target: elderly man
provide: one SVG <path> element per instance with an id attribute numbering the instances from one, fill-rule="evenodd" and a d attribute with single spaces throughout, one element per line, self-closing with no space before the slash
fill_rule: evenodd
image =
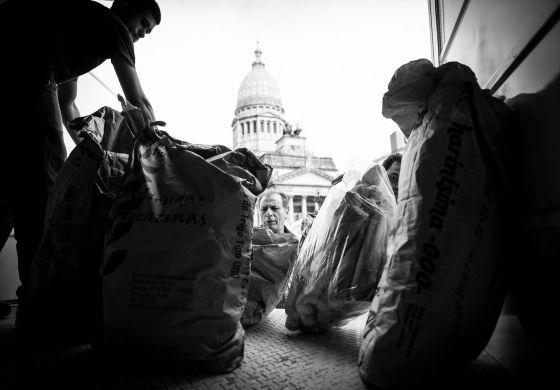
<path id="1" fill-rule="evenodd" d="M 260 226 L 253 229 L 253 255 L 251 265 L 251 273 L 247 300 L 241 322 L 244 327 L 255 325 L 263 319 L 284 300 L 284 296 L 297 255 L 298 247 L 298 238 L 286 228 L 285 223 L 288 216 L 288 198 L 284 193 L 273 190 L 268 190 L 261 195 L 258 205 L 262 222 Z"/>
<path id="2" fill-rule="evenodd" d="M 260 213 L 262 226 L 268 228 L 277 234 L 282 233 L 290 233 L 290 231 L 286 228 L 285 223 L 288 216 L 288 197 L 283 192 L 272 190 L 267 190 L 261 197 L 259 203 L 259 211 Z"/>
<path id="3" fill-rule="evenodd" d="M 381 165 L 385 168 L 394 194 L 396 199 L 398 200 L 398 185 L 401 165 L 402 155 L 399 153 L 393 153 L 386 158 Z"/>

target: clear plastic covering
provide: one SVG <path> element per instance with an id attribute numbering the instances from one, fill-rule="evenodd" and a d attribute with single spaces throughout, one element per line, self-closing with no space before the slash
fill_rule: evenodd
<path id="1" fill-rule="evenodd" d="M 253 229 L 252 244 L 252 254 L 250 280 L 248 294 L 244 312 L 241 319 L 243 327 L 253 326 L 269 315 L 278 304 L 286 287 L 296 259 L 298 246 L 298 239 L 292 232 L 276 233 L 265 227 L 258 227 Z"/>
<path id="2" fill-rule="evenodd" d="M 329 192 L 302 246 L 295 264 L 292 280 L 285 307 L 287 316 L 286 327 L 291 330 L 320 331 L 335 326 L 341 326 L 356 317 L 368 311 L 386 260 L 387 234 L 396 205 L 395 200 L 385 169 L 378 165 L 374 165 L 365 170 L 349 170 L 343 177 L 342 181 L 334 185 Z"/>

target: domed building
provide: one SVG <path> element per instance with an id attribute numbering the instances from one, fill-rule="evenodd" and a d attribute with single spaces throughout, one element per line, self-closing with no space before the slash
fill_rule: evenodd
<path id="1" fill-rule="evenodd" d="M 262 162 L 274 168 L 269 188 L 284 192 L 289 197 L 289 223 L 295 233 L 299 233 L 297 225 L 308 214 L 317 212 L 331 186 L 332 181 L 338 173 L 332 157 L 315 157 L 306 144 L 306 138 L 301 135 L 302 130 L 294 127 L 285 119 L 280 90 L 274 78 L 268 73 L 262 60 L 262 52 L 258 45 L 255 51 L 255 59 L 249 72 L 243 80 L 239 88 L 235 116 L 232 122 L 233 148 L 246 148 L 254 152 Z"/>
<path id="2" fill-rule="evenodd" d="M 282 105 L 280 91 L 275 81 L 265 68 L 264 64 L 261 60 L 262 51 L 258 47 L 255 51 L 255 60 L 252 64 L 252 69 L 244 78 L 239 89 L 235 117 L 232 124 L 233 130 L 233 147 L 244 147 L 250 149 L 257 155 L 268 152 L 276 151 L 276 142 L 287 128 L 287 124 L 283 117 L 284 111 Z"/>

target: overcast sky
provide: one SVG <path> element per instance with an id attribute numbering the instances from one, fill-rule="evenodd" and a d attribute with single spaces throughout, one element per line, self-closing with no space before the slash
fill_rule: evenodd
<path id="1" fill-rule="evenodd" d="M 262 50 L 262 61 L 279 86 L 286 120 L 301 127 L 308 146 L 316 156 L 332 156 L 340 170 L 345 170 L 358 163 L 372 160 L 390 152 L 390 134 L 399 128 L 380 114 L 382 97 L 395 70 L 404 63 L 419 58 L 430 58 L 428 0 L 159 0 L 163 21 L 146 37 L 135 44 L 137 70 L 144 90 L 152 104 L 157 119 L 167 122 L 166 131 L 176 138 L 195 143 L 232 145 L 232 123 L 240 84 L 251 68 L 258 39 Z M 118 101 L 89 74 L 79 78 L 77 103 L 83 116 L 105 105 L 119 109 Z M 110 62 L 106 62 L 92 72 L 115 92 L 121 91 Z M 110 6 L 111 1 L 99 1 L 105 5 Z"/>

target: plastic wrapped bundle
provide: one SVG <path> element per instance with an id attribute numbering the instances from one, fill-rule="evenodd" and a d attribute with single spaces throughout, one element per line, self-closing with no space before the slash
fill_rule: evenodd
<path id="1" fill-rule="evenodd" d="M 135 141 L 125 182 L 112 209 L 103 265 L 103 311 L 106 355 L 117 359 L 197 371 L 226 372 L 235 369 L 243 359 L 244 333 L 240 320 L 245 305 L 249 284 L 252 226 L 255 197 L 266 188 L 272 169 L 260 163 L 250 151 L 243 149 L 232 151 L 224 147 L 194 145 L 174 139 L 164 132 L 157 132 L 155 138 L 142 133 Z"/>
<path id="2" fill-rule="evenodd" d="M 397 70 L 383 99 L 383 114 L 396 122 L 408 139 L 403 155 L 399 181 L 399 197 L 388 244 L 388 262 L 373 300 L 359 356 L 359 371 L 364 384 L 380 389 L 422 387 L 430 387 L 433 383 L 466 367 L 480 354 L 492 334 L 502 307 L 508 284 L 507 262 L 510 257 L 507 242 L 510 231 L 509 214 L 510 207 L 507 165 L 510 157 L 506 149 L 508 136 L 503 120 L 509 112 L 504 103 L 492 97 L 478 86 L 475 76 L 467 66 L 452 61 L 435 69 L 428 60 L 417 60 L 404 65 Z"/>
<path id="3" fill-rule="evenodd" d="M 241 322 L 244 327 L 255 325 L 267 316 L 278 304 L 286 287 L 296 259 L 298 246 L 298 238 L 292 233 L 275 233 L 265 227 L 254 228 L 252 242 L 252 253 L 250 282 L 247 300 Z"/>
<path id="4" fill-rule="evenodd" d="M 331 188 L 298 254 L 285 307 L 287 316 L 286 327 L 291 330 L 300 330 L 308 332 L 321 331 L 334 326 L 341 326 L 368 310 L 386 260 L 387 234 L 395 207 L 395 200 L 385 171 L 380 165 L 375 165 L 362 174 L 356 170 L 351 170 L 344 175 L 343 180 Z"/>

